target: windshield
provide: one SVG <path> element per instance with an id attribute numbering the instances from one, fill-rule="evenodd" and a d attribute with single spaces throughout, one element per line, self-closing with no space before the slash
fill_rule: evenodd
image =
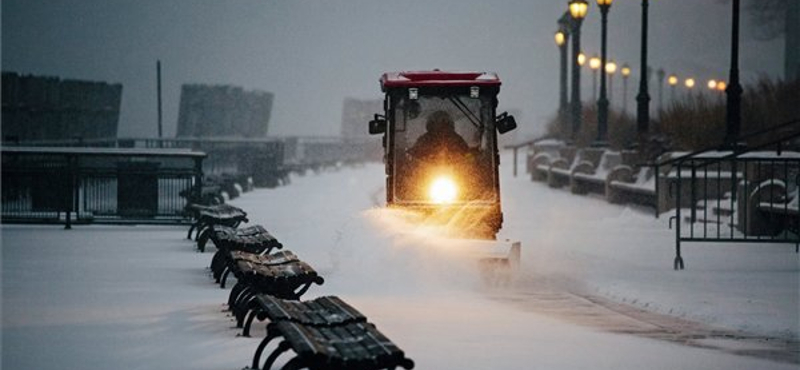
<path id="1" fill-rule="evenodd" d="M 406 96 L 398 98 L 393 105 L 393 149 L 394 193 L 396 202 L 425 202 L 430 201 L 426 186 L 434 177 L 445 176 L 453 179 L 458 185 L 458 202 L 478 200 L 495 200 L 494 187 L 494 131 L 491 97 L 471 98 L 467 96 L 450 95 L 446 96 L 422 96 L 412 101 Z"/>

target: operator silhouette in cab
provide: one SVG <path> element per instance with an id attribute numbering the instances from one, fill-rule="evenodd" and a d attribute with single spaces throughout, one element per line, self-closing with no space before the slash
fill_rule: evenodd
<path id="1" fill-rule="evenodd" d="M 455 125 L 453 120 L 447 112 L 439 110 L 432 113 L 428 116 L 426 123 L 426 132 L 420 136 L 414 145 L 409 149 L 409 153 L 414 159 L 428 162 L 433 161 L 441 161 L 460 160 L 468 153 L 469 148 L 466 142 L 455 130 Z"/>

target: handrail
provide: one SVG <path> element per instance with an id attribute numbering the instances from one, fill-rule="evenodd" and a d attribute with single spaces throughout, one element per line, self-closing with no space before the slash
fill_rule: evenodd
<path id="1" fill-rule="evenodd" d="M 532 139 L 519 143 L 512 144 L 508 144 L 503 146 L 504 149 L 517 149 L 522 147 L 531 145 L 544 140 L 553 139 L 557 139 L 554 137 L 546 135 L 536 138 Z"/>
<path id="2" fill-rule="evenodd" d="M 684 162 L 688 160 L 692 160 L 691 168 L 698 168 L 707 166 L 726 161 L 757 150 L 773 146 L 792 139 L 800 137 L 800 130 L 788 136 L 782 137 L 778 140 L 761 144 L 754 147 L 742 148 L 737 148 L 731 151 L 731 153 L 722 156 L 711 158 L 686 158 L 680 162 Z"/>
<path id="3" fill-rule="evenodd" d="M 670 159 L 665 161 L 648 164 L 648 166 L 659 167 L 676 163 L 696 156 L 703 153 L 715 150 L 721 151 L 728 150 L 733 150 L 733 155 L 749 150 L 754 150 L 754 148 L 747 149 L 735 148 L 737 147 L 732 148 L 723 144 L 721 145 L 711 146 L 691 152 L 682 156 Z M 764 129 L 751 132 L 739 137 L 740 140 L 756 137 L 767 133 L 771 133 L 793 125 L 800 124 L 800 117 L 787 122 Z M 798 136 L 797 133 L 788 138 L 784 137 L 779 140 L 757 147 L 761 148 L 779 143 Z"/>

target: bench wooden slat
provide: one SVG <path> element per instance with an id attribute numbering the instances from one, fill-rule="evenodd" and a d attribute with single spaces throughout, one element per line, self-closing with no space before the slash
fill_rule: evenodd
<path id="1" fill-rule="evenodd" d="M 268 324 L 269 337 L 283 337 L 293 351 L 308 364 L 310 369 L 338 368 L 343 369 L 375 369 L 392 368 L 400 366 L 410 370 L 414 367 L 413 361 L 405 357 L 404 353 L 384 335 L 377 330 L 374 325 L 364 322 L 358 322 L 329 327 L 316 327 L 288 321 L 282 321 Z"/>
<path id="2" fill-rule="evenodd" d="M 241 250 L 253 253 L 269 253 L 274 249 L 282 249 L 283 245 L 262 226 L 258 225 L 240 229 L 226 226 L 214 225 L 210 232 L 205 233 L 205 235 L 198 239 L 198 249 L 204 250 L 205 240 L 210 238 L 218 249 L 233 250 Z"/>
<path id="3" fill-rule="evenodd" d="M 352 322 L 366 322 L 366 318 L 363 314 L 344 302 L 337 296 L 325 296 L 302 302 L 282 299 L 265 294 L 258 294 L 255 299 L 248 318 L 244 324 L 242 335 L 248 337 L 253 320 L 257 318 L 262 321 L 268 319 L 272 322 L 279 321 L 291 321 L 314 326 L 334 326 Z"/>

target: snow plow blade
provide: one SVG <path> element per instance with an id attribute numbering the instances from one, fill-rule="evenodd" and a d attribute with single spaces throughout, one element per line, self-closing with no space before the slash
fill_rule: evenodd
<path id="1" fill-rule="evenodd" d="M 469 239 L 457 239 L 458 249 L 462 249 L 467 257 L 476 261 L 481 274 L 482 279 L 489 285 L 496 286 L 506 285 L 512 282 L 516 276 L 519 270 L 521 253 L 521 242 L 514 241 L 479 240 Z"/>

